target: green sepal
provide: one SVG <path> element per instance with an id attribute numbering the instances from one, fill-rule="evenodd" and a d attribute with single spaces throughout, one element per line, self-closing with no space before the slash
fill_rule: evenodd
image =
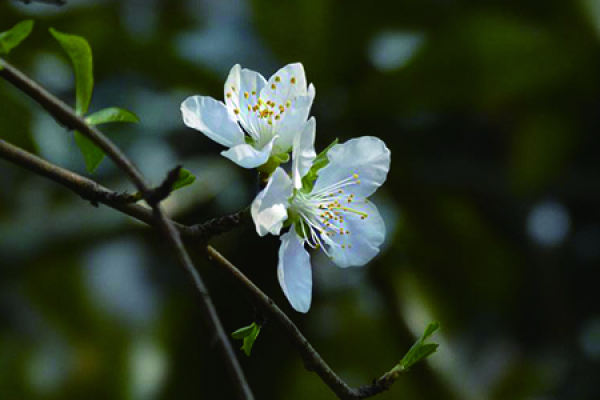
<path id="1" fill-rule="evenodd" d="M 239 340 L 244 340 L 241 348 L 246 355 L 246 356 L 250 356 L 253 345 L 257 338 L 261 330 L 261 326 L 254 321 L 251 325 L 243 327 L 235 331 L 231 334 L 232 338 Z"/>
<path id="2" fill-rule="evenodd" d="M 336 138 L 332 143 L 328 145 L 325 149 L 316 156 L 310 169 L 307 173 L 302 179 L 302 186 L 301 190 L 306 193 L 310 193 L 314 187 L 314 183 L 318 176 L 318 171 L 323 168 L 329 164 L 329 160 L 327 154 L 332 147 L 338 144 L 339 140 Z"/>
<path id="3" fill-rule="evenodd" d="M 260 173 L 265 175 L 270 176 L 280 164 L 289 161 L 289 153 L 282 153 L 280 154 L 270 156 L 266 163 L 262 165 L 257 168 Z"/>
<path id="4" fill-rule="evenodd" d="M 18 23 L 8 30 L 0 33 L 0 54 L 8 54 L 12 49 L 16 47 L 24 40 L 28 37 L 32 30 L 34 25 L 34 20 L 25 20 Z"/>
<path id="5" fill-rule="evenodd" d="M 138 123 L 139 119 L 137 115 L 130 111 L 121 108 L 115 107 L 110 107 L 98 111 L 93 113 L 89 115 L 85 118 L 87 123 L 93 125 L 97 125 L 106 123 L 117 122 L 121 122 Z"/>

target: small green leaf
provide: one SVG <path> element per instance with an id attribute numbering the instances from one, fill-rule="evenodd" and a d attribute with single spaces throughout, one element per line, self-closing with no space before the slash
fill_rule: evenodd
<path id="1" fill-rule="evenodd" d="M 113 122 L 122 122 L 139 123 L 139 118 L 135 114 L 127 110 L 121 108 L 115 107 L 110 107 L 96 112 L 91 114 L 86 117 L 86 122 L 92 125 L 96 125 Z"/>
<path id="2" fill-rule="evenodd" d="M 231 334 L 233 338 L 239 340 L 244 340 L 241 348 L 247 356 L 250 356 L 253 345 L 257 338 L 262 327 L 255 322 L 250 325 L 237 330 Z"/>
<path id="3" fill-rule="evenodd" d="M 172 187 L 172 191 L 174 191 L 180 189 L 184 187 L 192 184 L 196 179 L 196 178 L 189 170 L 182 168 L 180 170 L 178 179 L 175 181 Z"/>
<path id="4" fill-rule="evenodd" d="M 75 130 L 75 141 L 81 152 L 84 158 L 85 163 L 87 171 L 91 173 L 95 172 L 105 155 L 103 151 L 99 148 L 89 139 L 80 133 Z"/>
<path id="5" fill-rule="evenodd" d="M 251 323 L 253 324 L 238 329 L 231 334 L 232 338 L 236 339 L 237 340 L 243 340 L 246 336 L 250 335 L 255 328 L 255 323 Z"/>
<path id="6" fill-rule="evenodd" d="M 93 87 L 93 77 L 92 52 L 87 40 L 80 36 L 62 33 L 50 27 L 50 32 L 63 48 L 70 58 L 73 65 L 75 74 L 76 98 L 76 111 L 78 115 L 84 115 L 88 110 L 92 95 Z"/>
<path id="7" fill-rule="evenodd" d="M 409 350 L 402 359 L 399 364 L 401 370 L 406 370 L 408 369 L 418 362 L 426 358 L 435 352 L 439 346 L 439 344 L 433 343 L 425 343 L 425 340 L 429 338 L 433 333 L 439 329 L 439 322 L 433 322 L 428 325 L 423 334 Z"/>
<path id="8" fill-rule="evenodd" d="M 25 20 L 18 23 L 10 29 L 8 31 L 0 32 L 0 54 L 8 54 L 11 50 L 19 45 L 23 40 L 27 38 L 33 29 L 34 23 L 32 20 Z"/>
<path id="9" fill-rule="evenodd" d="M 311 168 L 303 178 L 302 181 L 302 191 L 308 193 L 312 191 L 315 181 L 318 176 L 318 171 L 328 165 L 329 161 L 327 154 L 332 147 L 338 144 L 339 140 L 336 138 L 333 142 L 326 147 L 323 151 L 318 154 L 314 160 Z"/>

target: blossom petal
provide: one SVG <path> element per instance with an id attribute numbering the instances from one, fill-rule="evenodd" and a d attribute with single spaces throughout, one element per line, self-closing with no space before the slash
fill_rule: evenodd
<path id="1" fill-rule="evenodd" d="M 283 152 L 289 151 L 292 146 L 294 136 L 303 129 L 310 112 L 315 95 L 315 90 L 313 85 L 311 84 L 306 95 L 299 96 L 292 100 L 290 100 L 291 106 L 281 115 L 281 119 L 276 127 L 276 134 L 280 137 L 280 141 L 278 143 L 278 147 Z"/>
<path id="2" fill-rule="evenodd" d="M 358 175 L 357 183 L 345 187 L 344 191 L 354 194 L 358 197 L 369 197 L 385 180 L 390 167 L 391 153 L 383 141 L 375 137 L 369 136 L 363 136 L 335 146 L 328 151 L 329 164 L 320 171 L 312 192 L 325 191 L 330 186 L 350 177 L 354 174 Z"/>
<path id="3" fill-rule="evenodd" d="M 294 187 L 298 189 L 302 187 L 302 179 L 310 169 L 313 161 L 317 157 L 314 148 L 316 125 L 315 117 L 313 117 L 306 123 L 303 131 L 297 133 L 294 138 L 292 157 L 292 176 Z"/>
<path id="4" fill-rule="evenodd" d="M 277 139 L 277 137 L 273 137 L 261 150 L 258 150 L 249 144 L 243 144 L 237 145 L 225 151 L 221 152 L 222 155 L 242 167 L 250 169 L 252 168 L 256 168 L 266 163 L 270 156 L 274 143 Z"/>
<path id="5" fill-rule="evenodd" d="M 336 244 L 328 246 L 330 254 L 334 263 L 340 267 L 361 266 L 367 263 L 378 254 L 385 237 L 385 227 L 384 222 L 375 205 L 369 201 L 364 200 L 352 204 L 353 209 L 359 210 L 367 215 L 363 220 L 359 214 L 346 212 L 344 214 L 344 225 L 345 235 L 336 234 L 330 238 Z"/>
<path id="6" fill-rule="evenodd" d="M 228 112 L 226 106 L 222 103 L 210 97 L 202 96 L 190 96 L 181 105 L 181 110 L 184 122 L 188 127 L 201 131 L 208 137 L 218 143 L 224 146 L 229 147 L 244 143 L 244 134 L 236 122 Z"/>
<path id="7" fill-rule="evenodd" d="M 274 102 L 278 105 L 283 104 L 288 100 L 291 100 L 298 96 L 302 96 L 307 94 L 307 82 L 303 65 L 300 63 L 291 63 L 281 68 L 269 78 L 267 86 L 261 95 L 265 101 L 270 100 Z"/>
<path id="8" fill-rule="evenodd" d="M 251 214 L 256 227 L 257 232 L 260 236 L 264 236 L 268 233 L 275 235 L 279 235 L 284 221 L 288 218 L 287 209 L 289 206 L 289 199 L 293 193 L 293 188 L 292 183 L 286 172 L 281 168 L 277 168 L 270 178 L 266 186 L 257 196 L 253 202 L 251 208 Z"/>
<path id="9" fill-rule="evenodd" d="M 284 293 L 290 303 L 295 310 L 300 312 L 305 313 L 309 310 L 311 304 L 312 290 L 312 274 L 309 253 L 305 250 L 302 239 L 296 234 L 293 228 L 285 234 L 281 236 L 281 245 L 279 251 L 279 260 L 277 273 L 279 282 Z"/>
<path id="10" fill-rule="evenodd" d="M 256 112 L 252 111 L 248 111 L 248 106 L 252 107 L 257 103 L 260 93 L 267 83 L 264 77 L 258 72 L 249 69 L 241 68 L 237 63 L 231 70 L 225 84 L 224 88 L 226 105 L 235 118 L 240 120 L 248 132 L 252 133 L 254 129 L 253 125 L 256 125 Z"/>

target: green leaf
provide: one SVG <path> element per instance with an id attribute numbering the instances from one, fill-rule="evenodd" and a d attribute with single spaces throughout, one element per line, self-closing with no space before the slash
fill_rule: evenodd
<path id="1" fill-rule="evenodd" d="M 172 191 L 174 191 L 180 189 L 184 187 L 192 184 L 196 179 L 196 178 L 189 170 L 182 168 L 180 170 L 178 179 L 175 181 L 172 187 Z"/>
<path id="2" fill-rule="evenodd" d="M 32 20 L 25 20 L 18 23 L 10 29 L 8 31 L 0 32 L 0 54 L 8 54 L 11 50 L 19 45 L 23 40 L 27 38 L 33 29 L 34 23 Z"/>
<path id="3" fill-rule="evenodd" d="M 75 141 L 81 152 L 84 158 L 85 163 L 87 171 L 91 173 L 95 172 L 105 155 L 103 151 L 99 148 L 89 139 L 80 133 L 75 130 Z"/>
<path id="4" fill-rule="evenodd" d="M 260 332 L 261 326 L 254 322 L 250 325 L 237 330 L 231 334 L 233 338 L 239 340 L 244 340 L 241 348 L 247 356 L 250 356 L 253 345 L 257 338 Z"/>
<path id="5" fill-rule="evenodd" d="M 439 344 L 433 343 L 425 343 L 425 340 L 429 338 L 434 332 L 438 330 L 440 326 L 438 322 L 433 322 L 428 325 L 423 334 L 409 350 L 402 359 L 399 364 L 401 370 L 406 370 L 408 369 L 418 362 L 426 358 L 435 352 L 439 346 Z"/>
<path id="6" fill-rule="evenodd" d="M 53 28 L 49 28 L 50 32 L 63 48 L 70 58 L 74 68 L 76 88 L 76 111 L 78 115 L 84 115 L 88 110 L 92 95 L 93 85 L 92 51 L 87 41 L 83 37 L 59 32 Z"/>
<path id="7" fill-rule="evenodd" d="M 113 122 L 122 122 L 139 123 L 139 118 L 134 113 L 124 109 L 116 107 L 110 107 L 96 112 L 91 114 L 86 117 L 86 122 L 92 125 L 96 125 Z"/>
<path id="8" fill-rule="evenodd" d="M 312 191 L 315 181 L 318 176 L 318 171 L 326 166 L 329 162 L 327 154 L 332 147 L 338 144 L 339 140 L 336 138 L 333 142 L 326 147 L 323 151 L 318 154 L 314 160 L 311 168 L 303 178 L 302 181 L 302 191 L 308 193 Z"/>

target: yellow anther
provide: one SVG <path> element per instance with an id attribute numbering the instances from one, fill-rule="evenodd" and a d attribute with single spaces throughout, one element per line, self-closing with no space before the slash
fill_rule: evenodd
<path id="1" fill-rule="evenodd" d="M 346 247 L 343 243 L 341 246 L 342 249 L 345 249 Z"/>
<path id="2" fill-rule="evenodd" d="M 281 80 L 279 76 L 276 76 L 275 79 L 276 82 L 280 82 Z"/>
<path id="3" fill-rule="evenodd" d="M 294 77 L 293 76 L 290 80 L 291 83 L 294 84 L 296 83 L 296 78 Z"/>
<path id="4" fill-rule="evenodd" d="M 232 94 L 229 92 L 227 92 L 226 96 L 227 98 L 231 98 Z"/>
<path id="5" fill-rule="evenodd" d="M 260 97 L 257 102 L 257 103 L 260 107 L 263 103 L 263 101 Z"/>
<path id="6" fill-rule="evenodd" d="M 252 91 L 251 93 L 253 96 L 256 95 L 256 91 Z"/>
<path id="7" fill-rule="evenodd" d="M 237 107 L 236 109 L 235 107 L 234 112 L 236 115 L 240 113 L 240 111 Z"/>
<path id="8" fill-rule="evenodd" d="M 271 87 L 271 89 L 275 90 L 276 89 L 276 85 L 274 84 L 272 84 Z"/>
<path id="9" fill-rule="evenodd" d="M 337 191 L 339 192 L 337 193 L 342 194 L 343 192 L 343 190 L 341 189 Z"/>
<path id="10" fill-rule="evenodd" d="M 249 105 L 247 106 L 248 110 L 248 111 L 252 111 L 252 107 Z"/>
<path id="11" fill-rule="evenodd" d="M 358 179 L 359 177 L 360 176 L 356 173 L 355 173 L 352 175 L 354 179 Z"/>
<path id="12" fill-rule="evenodd" d="M 285 104 L 285 105 L 288 109 L 291 105 L 291 101 L 289 100 L 287 100 Z"/>
<path id="13" fill-rule="evenodd" d="M 279 105 L 279 109 L 282 114 L 285 110 L 285 107 L 283 105 Z"/>
<path id="14" fill-rule="evenodd" d="M 270 118 L 268 121 L 269 126 L 270 125 L 272 125 L 272 121 Z"/>
<path id="15" fill-rule="evenodd" d="M 247 100 L 249 98 L 249 94 L 246 90 L 246 92 L 244 92 L 244 96 Z"/>
<path id="16" fill-rule="evenodd" d="M 278 113 L 275 117 L 275 120 L 279 120 L 280 119 L 280 115 Z"/>
<path id="17" fill-rule="evenodd" d="M 360 184 L 362 182 L 360 180 L 356 180 L 356 184 Z"/>

